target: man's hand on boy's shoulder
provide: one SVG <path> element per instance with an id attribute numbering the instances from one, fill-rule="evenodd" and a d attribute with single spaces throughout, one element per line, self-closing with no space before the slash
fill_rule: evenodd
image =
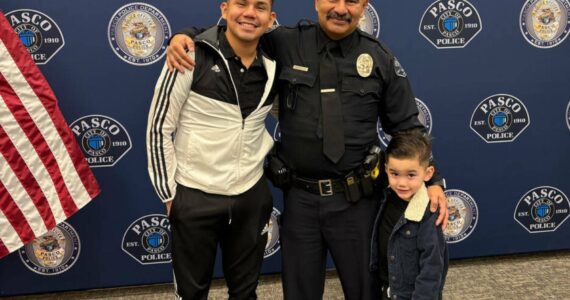
<path id="1" fill-rule="evenodd" d="M 439 215 L 436 221 L 436 225 L 442 225 L 442 229 L 445 230 L 447 226 L 448 220 L 448 207 L 447 198 L 446 198 L 442 187 L 438 185 L 432 185 L 427 188 L 428 192 L 428 195 L 430 199 L 430 211 L 435 213 L 439 207 Z"/>
<path id="2" fill-rule="evenodd" d="M 187 51 L 194 52 L 194 43 L 191 38 L 184 34 L 176 34 L 171 38 L 170 43 L 166 50 L 167 56 L 166 61 L 168 68 L 171 72 L 175 69 L 179 71 L 180 73 L 184 73 L 185 69 L 192 71 L 196 62 L 186 54 Z"/>

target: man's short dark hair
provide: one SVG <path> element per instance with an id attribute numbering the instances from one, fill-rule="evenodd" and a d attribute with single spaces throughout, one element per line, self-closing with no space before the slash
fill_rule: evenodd
<path id="1" fill-rule="evenodd" d="M 273 4 L 274 4 L 276 0 L 269 0 L 271 6 L 273 6 Z M 231 0 L 225 0 L 222 2 L 228 2 Z"/>
<path id="2" fill-rule="evenodd" d="M 403 131 L 398 133 L 393 136 L 386 150 L 386 158 L 409 159 L 418 158 L 421 164 L 429 164 L 432 150 L 431 147 L 431 139 L 429 135 L 418 129 Z"/>

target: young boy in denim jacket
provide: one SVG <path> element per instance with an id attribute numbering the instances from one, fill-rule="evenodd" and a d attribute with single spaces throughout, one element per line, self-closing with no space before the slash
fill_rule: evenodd
<path id="1" fill-rule="evenodd" d="M 385 168 L 389 185 L 383 192 L 379 210 L 374 226 L 372 242 L 371 270 L 379 272 L 382 289 L 382 299 L 441 299 L 448 266 L 448 252 L 441 227 L 435 225 L 437 213 L 431 213 L 428 208 L 429 200 L 425 184 L 433 175 L 434 167 L 429 165 L 431 153 L 431 143 L 428 136 L 419 131 L 414 130 L 394 135 L 386 151 Z"/>

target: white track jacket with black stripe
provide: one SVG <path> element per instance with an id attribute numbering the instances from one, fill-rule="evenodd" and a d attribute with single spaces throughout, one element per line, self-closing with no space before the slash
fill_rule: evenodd
<path id="1" fill-rule="evenodd" d="M 147 150 L 149 175 L 156 191 L 162 201 L 167 202 L 174 198 L 177 184 L 214 194 L 225 195 L 235 195 L 243 193 L 253 186 L 263 175 L 263 160 L 273 145 L 273 140 L 265 127 L 265 119 L 272 105 L 263 105 L 267 99 L 274 81 L 276 65 L 274 61 L 263 56 L 263 62 L 268 77 L 263 95 L 257 108 L 244 119 L 239 106 L 239 96 L 231 77 L 226 79 L 231 81 L 238 100 L 238 104 L 232 104 L 207 97 L 191 90 L 194 71 L 178 72 L 169 72 L 165 64 L 156 85 L 148 119 L 147 134 Z M 215 32 L 209 30 L 196 37 L 196 43 L 204 43 L 215 50 L 223 58 L 229 75 L 229 66 L 217 46 Z M 188 53 L 193 59 L 194 53 Z"/>

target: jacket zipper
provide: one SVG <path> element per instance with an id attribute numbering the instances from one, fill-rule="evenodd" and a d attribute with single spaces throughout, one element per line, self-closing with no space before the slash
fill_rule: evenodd
<path id="1" fill-rule="evenodd" d="M 241 157 L 243 149 L 243 131 L 245 127 L 245 119 L 242 114 L 241 111 L 241 107 L 237 90 L 237 88 L 233 79 L 229 65 L 227 61 L 219 50 L 207 41 L 203 40 L 200 42 L 202 42 L 210 47 L 219 54 L 222 59 L 224 62 L 226 69 L 228 72 L 234 91 L 239 111 L 239 113 L 242 119 L 242 134 L 240 135 L 240 139 L 237 163 L 238 164 L 236 169 L 237 177 L 238 178 L 240 178 L 240 161 L 239 157 Z M 230 224 L 231 222 L 231 216 L 230 218 Z"/>
<path id="2" fill-rule="evenodd" d="M 237 104 L 240 111 L 240 116 L 241 114 L 241 107 L 238 94 L 237 92 L 237 88 L 233 79 L 228 62 L 226 60 L 221 52 L 215 47 L 208 42 L 204 40 L 200 41 L 204 43 L 205 43 L 217 52 L 223 60 L 227 70 L 234 89 L 234 91 L 236 98 Z M 244 127 L 245 119 L 241 115 L 242 119 L 242 130 Z"/>

